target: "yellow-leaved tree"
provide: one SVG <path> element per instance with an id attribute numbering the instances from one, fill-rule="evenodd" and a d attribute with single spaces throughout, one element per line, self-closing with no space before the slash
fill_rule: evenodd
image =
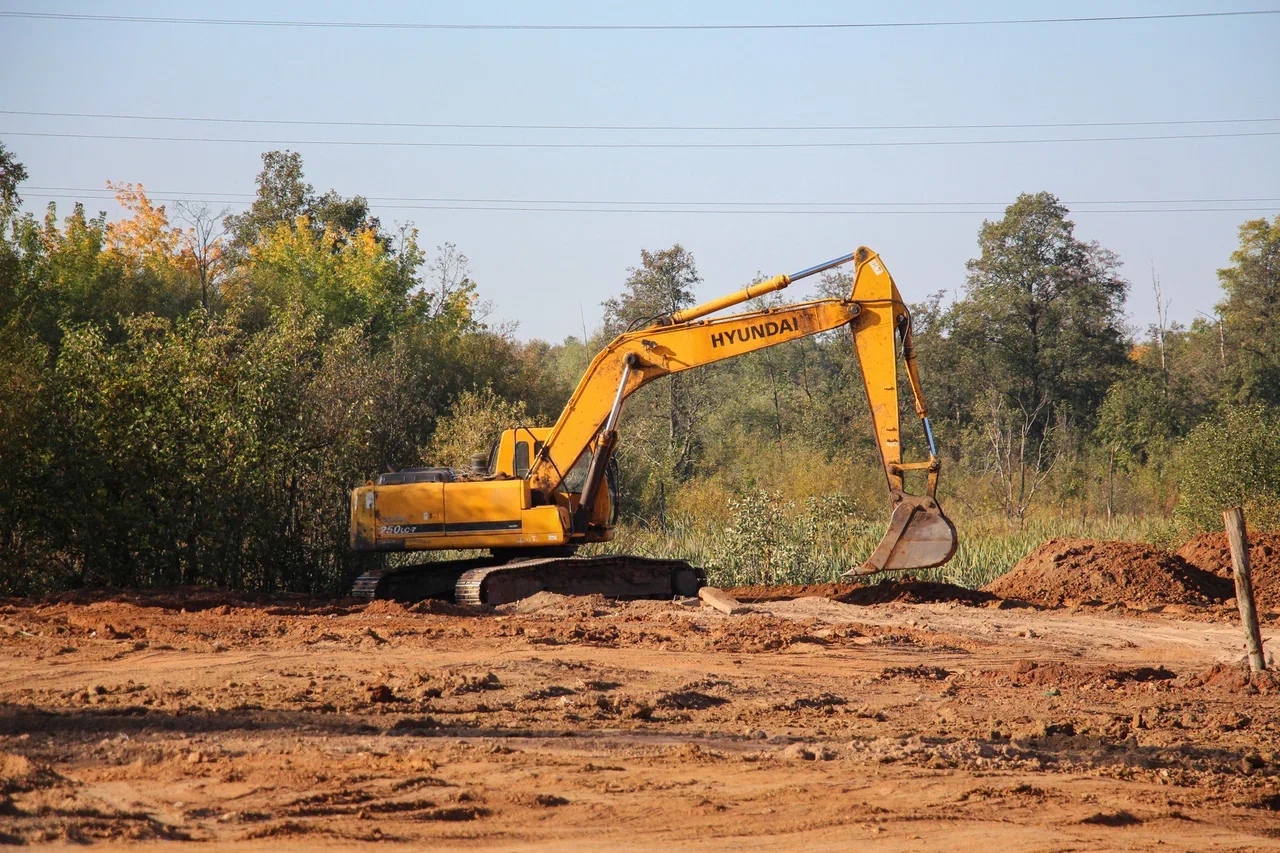
<path id="1" fill-rule="evenodd" d="M 108 250 L 118 254 L 132 273 L 150 270 L 154 272 L 168 271 L 178 265 L 183 235 L 182 229 L 170 226 L 165 205 L 155 206 L 148 197 L 142 184 L 124 183 L 108 181 L 106 186 L 115 192 L 117 201 L 131 216 L 108 224 L 106 238 Z"/>
<path id="2" fill-rule="evenodd" d="M 117 201 L 129 216 L 106 225 L 105 246 L 107 258 L 119 264 L 126 277 L 133 280 L 135 290 L 141 288 L 161 313 L 173 315 L 192 307 L 198 301 L 208 308 L 208 293 L 199 268 L 194 231 L 171 225 L 164 205 L 155 205 L 147 195 L 143 184 L 108 182 L 107 187 L 115 192 Z M 218 251 L 206 246 L 206 253 Z"/>
<path id="3" fill-rule="evenodd" d="M 277 225 L 264 233 L 257 244 L 250 247 L 245 276 L 238 277 L 235 296 L 273 313 L 293 304 L 318 314 L 332 329 L 365 323 L 375 337 L 382 337 L 397 326 L 404 313 L 408 290 L 412 284 L 370 227 L 343 234 L 330 225 L 320 232 L 313 228 L 308 217 L 300 216 L 294 223 Z"/>

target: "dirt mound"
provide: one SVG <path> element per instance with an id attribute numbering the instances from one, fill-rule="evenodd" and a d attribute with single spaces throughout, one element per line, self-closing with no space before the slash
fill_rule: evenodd
<path id="1" fill-rule="evenodd" d="M 262 608 L 267 607 L 286 608 L 291 612 L 316 611 L 339 612 L 332 597 L 325 596 L 282 592 L 272 593 L 227 590 L 213 587 L 189 586 L 176 586 L 156 589 L 81 589 L 65 591 L 31 599 L 35 603 L 51 606 L 63 605 L 90 606 L 110 603 L 132 605 L 138 607 L 192 613 L 221 609 L 224 613 L 233 608 L 242 607 Z"/>
<path id="2" fill-rule="evenodd" d="M 932 582 L 916 580 L 902 580 L 857 587 L 837 599 L 844 603 L 863 605 L 894 602 L 911 603 L 931 603 L 954 602 L 974 606 L 984 604 L 998 597 L 989 592 L 971 589 L 944 582 Z"/>
<path id="3" fill-rule="evenodd" d="M 980 605 L 997 598 L 993 593 L 970 589 L 947 583 L 904 579 L 867 585 L 834 583 L 799 585 L 737 587 L 725 590 L 743 603 L 754 603 L 789 600 L 807 597 L 820 597 L 847 604 L 868 605 L 898 602 L 903 603 L 927 603 L 956 602 L 968 605 Z"/>
<path id="4" fill-rule="evenodd" d="M 1251 573 L 1256 599 L 1261 607 L 1269 609 L 1280 608 L 1280 533 L 1252 533 L 1248 535 Z M 1183 545 L 1176 553 L 1191 565 L 1201 570 L 1229 579 L 1234 575 L 1227 537 L 1225 533 L 1205 533 L 1195 537 Z"/>
<path id="5" fill-rule="evenodd" d="M 1252 673 L 1246 663 L 1219 663 L 1206 670 L 1192 675 L 1185 679 L 1184 686 L 1190 688 L 1201 688 L 1229 693 L 1258 692 L 1273 694 L 1280 691 L 1280 673 L 1273 670 Z"/>
<path id="6" fill-rule="evenodd" d="M 857 585 L 841 583 L 822 583 L 818 584 L 768 585 L 753 585 L 727 588 L 725 591 L 742 603 L 757 603 L 790 600 L 807 597 L 821 597 L 835 600 L 859 588 Z"/>
<path id="7" fill-rule="evenodd" d="M 408 610 L 404 604 L 393 600 L 375 600 L 364 606 L 363 613 L 370 616 L 403 616 L 407 614 Z"/>
<path id="8" fill-rule="evenodd" d="M 548 616 L 579 618 L 592 618 L 605 615 L 616 610 L 618 606 L 599 594 L 581 596 L 565 595 L 544 590 L 514 602 L 497 606 L 497 612 L 505 614 L 537 614 Z"/>
<path id="9" fill-rule="evenodd" d="M 1051 539 L 1040 546 L 1016 565 L 1010 572 L 987 585 L 986 590 L 999 596 L 1057 607 L 1070 602 L 1126 603 L 1149 606 L 1172 604 L 1206 605 L 1226 599 L 1232 592 L 1221 578 L 1196 568 L 1181 557 L 1151 545 L 1083 539 Z"/>

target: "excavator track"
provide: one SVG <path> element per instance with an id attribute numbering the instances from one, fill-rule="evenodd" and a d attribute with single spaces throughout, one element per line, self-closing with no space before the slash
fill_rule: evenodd
<path id="1" fill-rule="evenodd" d="M 403 603 L 412 603 L 431 598 L 447 598 L 452 595 L 459 578 L 468 571 L 490 566 L 500 565 L 506 561 L 496 557 L 480 557 L 470 559 L 430 562 L 389 569 L 372 570 L 361 575 L 354 581 L 351 593 L 353 597 L 369 600 L 393 600 Z"/>
<path id="2" fill-rule="evenodd" d="M 693 596 L 706 581 L 705 573 L 683 561 L 642 558 L 626 555 L 607 555 L 594 557 L 565 557 L 520 560 L 502 565 L 469 569 L 462 574 L 455 587 L 455 602 L 466 605 L 496 605 L 513 602 L 544 591 L 568 595 L 601 595 L 611 598 L 634 599 Z"/>

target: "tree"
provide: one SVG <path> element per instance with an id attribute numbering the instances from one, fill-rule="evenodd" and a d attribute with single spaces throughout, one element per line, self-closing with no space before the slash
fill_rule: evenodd
<path id="1" fill-rule="evenodd" d="M 452 243 L 447 242 L 437 248 L 437 256 L 427 264 L 428 279 L 419 292 L 418 298 L 427 317 L 433 320 L 442 321 L 459 329 L 479 327 L 489 310 L 489 305 L 480 303 L 476 294 L 476 283 L 472 280 L 468 258 Z M 400 240 L 402 246 L 407 238 L 403 233 Z"/>
<path id="2" fill-rule="evenodd" d="M 293 225 L 297 218 L 308 213 L 314 194 L 313 186 L 305 182 L 300 154 L 289 151 L 269 151 L 262 154 L 263 167 L 256 180 L 257 194 L 249 209 L 243 213 L 227 216 L 224 222 L 227 233 L 231 235 L 233 248 L 242 253 L 257 243 L 261 233 L 279 225 Z"/>
<path id="3" fill-rule="evenodd" d="M 189 237 L 182 229 L 171 225 L 164 205 L 154 206 L 141 184 L 108 182 L 107 187 L 115 191 L 118 202 L 131 216 L 106 225 L 106 247 L 112 260 L 119 260 L 126 280 L 132 282 L 140 300 L 131 313 L 153 312 L 168 317 L 176 317 L 186 313 L 196 304 L 196 270 L 190 258 L 184 256 L 182 249 Z"/>
<path id="4" fill-rule="evenodd" d="M 179 217 L 190 226 L 182 238 L 182 252 L 185 259 L 195 267 L 200 285 L 202 306 L 207 313 L 210 309 L 211 292 L 216 295 L 218 285 L 225 268 L 226 245 L 224 241 L 226 209 L 217 214 L 212 213 L 208 205 L 179 201 L 177 207 Z"/>
<path id="5" fill-rule="evenodd" d="M 341 249 L 343 236 L 366 230 L 372 231 L 384 248 L 391 248 L 392 240 L 381 231 L 380 220 L 370 215 L 367 200 L 360 196 L 345 198 L 332 189 L 318 197 L 312 185 L 305 180 L 301 155 L 296 152 L 275 150 L 262 153 L 263 167 L 256 180 L 257 190 L 255 199 L 248 210 L 240 214 L 229 215 L 224 220 L 225 230 L 231 236 L 230 250 L 240 258 L 266 234 L 282 224 L 293 228 L 303 217 L 317 235 L 329 229 L 339 238 L 334 246 Z"/>
<path id="6" fill-rule="evenodd" d="M 250 286 L 245 298 L 273 313 L 297 304 L 323 318 L 329 330 L 356 324 L 367 324 L 372 337 L 381 341 L 405 319 L 409 289 L 415 282 L 403 280 L 400 269 L 370 228 L 348 234 L 330 226 L 318 234 L 304 215 L 294 225 L 280 224 L 262 233 L 243 268 Z"/>
<path id="7" fill-rule="evenodd" d="M 655 392 L 641 395 L 637 402 L 648 410 L 651 419 L 656 415 L 664 421 L 664 440 L 655 444 L 656 434 L 652 424 L 640 426 L 636 433 L 652 436 L 649 442 L 635 441 L 625 444 L 622 457 L 642 460 L 643 475 L 661 522 L 664 517 L 668 481 L 681 482 L 691 476 L 699 445 L 698 416 L 707 403 L 701 391 L 705 384 L 704 370 L 667 376 L 665 399 L 660 404 Z M 622 295 L 603 302 L 605 332 L 615 336 L 629 328 L 694 305 L 693 289 L 701 280 L 692 255 L 678 243 L 658 253 L 642 249 L 640 266 L 629 268 Z"/>
<path id="8" fill-rule="evenodd" d="M 510 401 L 496 395 L 489 386 L 480 389 L 463 391 L 454 401 L 448 412 L 440 418 L 429 444 L 422 452 L 422 456 L 433 465 L 444 465 L 460 469 L 469 469 L 472 456 L 478 454 L 488 455 L 491 443 L 495 441 L 503 430 L 530 425 L 532 421 L 523 400 Z"/>
<path id="9" fill-rule="evenodd" d="M 619 334 L 634 324 L 680 310 L 694 304 L 693 288 L 702 280 L 698 274 L 693 256 L 678 243 L 667 249 L 656 253 L 641 249 L 641 266 L 628 268 L 628 276 L 621 296 L 606 300 L 603 304 L 605 330 L 611 337 Z"/>
<path id="10" fill-rule="evenodd" d="M 1032 434 L 1039 438 L 1059 415 L 1089 425 L 1111 382 L 1117 377 L 1127 358 L 1122 311 L 1128 283 L 1116 273 L 1121 263 L 1112 251 L 1076 239 L 1068 211 L 1051 193 L 1021 194 L 998 222 L 985 221 L 979 233 L 980 257 L 969 261 L 965 296 L 952 309 L 952 333 L 968 373 L 985 389 L 999 391 L 1013 408 L 1038 413 Z"/>
<path id="11" fill-rule="evenodd" d="M 8 231 L 8 225 L 21 204 L 21 199 L 17 190 L 19 184 L 27 179 L 28 174 L 23 164 L 0 142 L 0 227 Z"/>
<path id="12" fill-rule="evenodd" d="M 1262 219 L 1251 220 L 1240 226 L 1240 246 L 1231 256 L 1232 266 L 1219 270 L 1218 276 L 1227 297 L 1217 306 L 1224 326 L 1223 332 L 1232 362 L 1229 367 L 1230 395 L 1237 402 L 1254 402 L 1275 406 L 1280 405 L 1280 214 L 1272 222 Z"/>
<path id="13" fill-rule="evenodd" d="M 1193 429 L 1179 449 L 1176 464 L 1179 493 L 1176 516 L 1193 530 L 1221 530 L 1222 510 L 1232 506 L 1242 506 L 1251 524 L 1259 529 L 1276 529 L 1280 522 L 1280 411 L 1256 405 L 1227 406 L 1216 416 L 1205 420 Z"/>

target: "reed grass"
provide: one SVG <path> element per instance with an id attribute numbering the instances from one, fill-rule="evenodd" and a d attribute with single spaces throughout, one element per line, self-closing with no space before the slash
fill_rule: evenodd
<path id="1" fill-rule="evenodd" d="M 718 586 L 830 583 L 865 561 L 884 535 L 886 520 L 875 520 L 841 507 L 811 503 L 806 508 L 758 499 L 734 505 L 729 525 L 688 514 L 668 520 L 665 529 L 651 524 L 631 522 L 621 525 L 613 542 L 589 548 L 592 553 L 628 553 L 685 560 L 708 571 L 709 582 Z M 1121 517 L 1110 520 L 1040 516 L 1013 525 L 999 515 L 953 517 L 959 533 L 958 551 L 945 566 L 910 573 L 915 578 L 979 589 L 1004 574 L 1040 544 L 1052 538 L 1090 538 L 1171 545 L 1177 536 L 1168 519 L 1157 517 Z M 867 583 L 901 578 L 892 574 L 866 577 Z"/>

